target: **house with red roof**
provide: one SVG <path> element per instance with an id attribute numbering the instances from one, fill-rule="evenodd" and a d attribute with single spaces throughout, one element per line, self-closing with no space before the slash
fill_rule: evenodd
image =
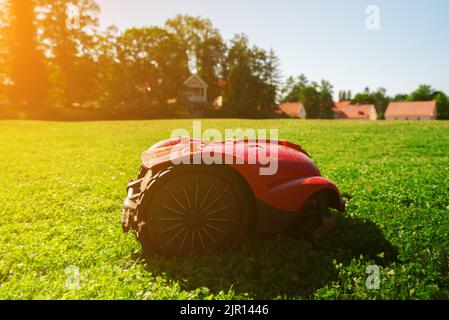
<path id="1" fill-rule="evenodd" d="M 413 102 L 391 102 L 388 107 L 385 113 L 385 119 L 388 120 L 436 120 L 437 116 L 437 112 L 436 101 L 417 101 Z"/>
<path id="2" fill-rule="evenodd" d="M 346 107 L 352 104 L 351 101 L 341 101 L 336 103 L 335 102 L 335 107 L 336 109 L 340 109 L 344 107 Z"/>
<path id="3" fill-rule="evenodd" d="M 293 118 L 297 118 L 306 119 L 307 114 L 304 105 L 301 103 L 287 102 L 289 103 L 284 103 L 280 105 L 279 105 L 278 109 L 280 113 L 283 113 Z"/>
<path id="4" fill-rule="evenodd" d="M 364 120 L 377 120 L 377 112 L 375 106 L 371 104 L 356 105 L 352 105 L 350 101 L 343 101 L 335 104 L 335 108 L 333 109 L 336 119 Z"/>

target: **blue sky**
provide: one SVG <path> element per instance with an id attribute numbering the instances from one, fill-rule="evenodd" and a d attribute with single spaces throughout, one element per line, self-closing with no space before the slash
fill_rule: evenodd
<path id="1" fill-rule="evenodd" d="M 122 29 L 134 26 L 163 25 L 165 20 L 178 14 L 200 15 L 211 19 L 214 25 L 219 28 L 226 39 L 230 39 L 235 33 L 244 33 L 248 35 L 252 43 L 267 49 L 272 47 L 280 57 L 284 76 L 304 74 L 311 80 L 328 79 L 334 86 L 334 91 L 351 89 L 355 93 L 368 86 L 373 89 L 383 86 L 392 94 L 412 91 L 422 82 L 449 93 L 449 0 L 292 0 L 206 0 L 96 0 L 103 10 L 100 17 L 102 26 L 114 24 Z M 367 15 L 366 8 L 370 5 L 376 5 L 380 10 L 380 30 L 368 30 L 366 26 Z"/>

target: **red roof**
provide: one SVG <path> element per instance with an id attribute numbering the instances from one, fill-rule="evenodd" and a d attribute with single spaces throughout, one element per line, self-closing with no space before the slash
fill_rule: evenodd
<path id="1" fill-rule="evenodd" d="M 299 113 L 302 108 L 304 108 L 303 104 L 301 103 L 294 103 L 288 102 L 290 103 L 284 103 L 280 105 L 279 106 L 279 110 L 290 116 L 297 117 L 299 116 Z"/>
<path id="2" fill-rule="evenodd" d="M 400 116 L 434 116 L 436 112 L 436 101 L 417 101 L 415 102 L 391 102 L 388 107 L 385 113 L 385 116 L 391 116 L 389 117 Z"/>
<path id="3" fill-rule="evenodd" d="M 349 101 L 341 101 L 337 103 L 335 103 L 335 108 L 340 109 L 347 106 L 351 105 L 351 101 L 347 100 Z"/>
<path id="4" fill-rule="evenodd" d="M 346 115 L 346 118 L 351 119 L 368 119 L 370 118 L 370 114 L 374 111 L 375 113 L 375 106 L 371 104 L 368 104 L 364 105 L 348 105 L 337 108 Z"/>

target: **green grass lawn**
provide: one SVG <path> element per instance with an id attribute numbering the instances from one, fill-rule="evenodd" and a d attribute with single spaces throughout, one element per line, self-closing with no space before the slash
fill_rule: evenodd
<path id="1" fill-rule="evenodd" d="M 276 120 L 258 121 L 230 120 L 210 120 L 202 122 L 204 127 L 224 128 L 280 128 L 281 139 L 288 139 L 300 144 L 311 154 L 325 176 L 337 184 L 348 201 L 347 212 L 338 216 L 338 228 L 318 246 L 279 235 L 270 239 L 254 239 L 235 252 L 175 259 L 154 258 L 146 262 L 142 260 L 140 246 L 133 234 L 122 234 L 120 222 L 121 204 L 125 196 L 124 188 L 129 178 L 135 177 L 140 161 L 140 153 L 154 143 L 169 136 L 173 128 L 192 128 L 191 120 L 167 121 L 65 123 L 15 121 L 0 122 L 0 299 L 250 299 L 254 298 L 321 299 L 415 299 L 449 298 L 449 267 L 447 257 L 449 250 L 449 122 L 369 122 Z M 380 265 L 380 290 L 368 290 L 365 285 L 367 267 L 374 264 Z M 68 266 L 78 266 L 80 275 L 80 289 L 66 288 Z"/>

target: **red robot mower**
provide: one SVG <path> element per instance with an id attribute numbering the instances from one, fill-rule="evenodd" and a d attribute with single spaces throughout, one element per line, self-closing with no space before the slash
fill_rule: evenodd
<path id="1" fill-rule="evenodd" d="M 268 235 L 286 232 L 291 235 L 304 238 L 316 242 L 328 233 L 334 225 L 335 220 L 328 209 L 333 208 L 343 212 L 346 206 L 336 186 L 321 176 L 320 172 L 307 153 L 301 146 L 285 141 L 265 141 L 245 139 L 220 142 L 209 142 L 188 138 L 179 137 L 163 141 L 153 146 L 142 154 L 142 163 L 137 180 L 132 181 L 127 185 L 128 196 L 124 204 L 122 216 L 122 225 L 125 233 L 134 229 L 146 255 L 157 254 L 167 256 L 185 255 L 194 252 L 202 253 L 238 247 L 250 234 Z M 262 175 L 261 173 L 266 164 L 261 164 L 258 157 L 260 151 L 269 155 L 276 149 L 276 174 Z"/>

